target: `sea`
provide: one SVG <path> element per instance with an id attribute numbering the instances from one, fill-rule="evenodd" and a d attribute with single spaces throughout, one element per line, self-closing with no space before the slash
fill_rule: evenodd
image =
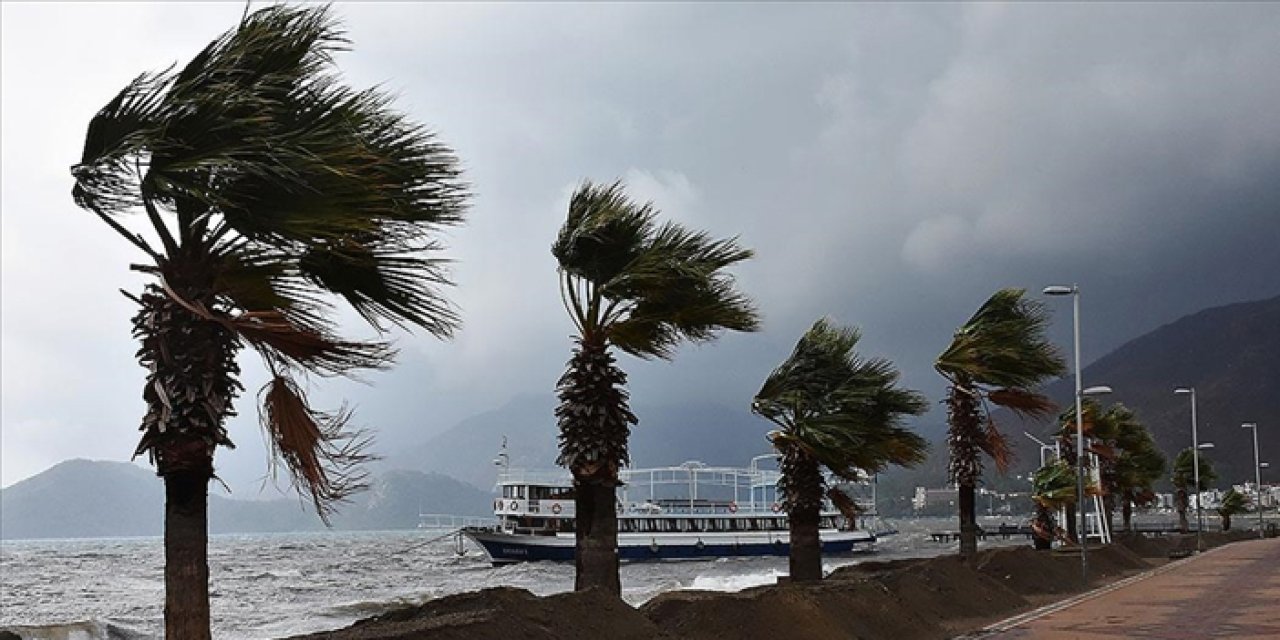
<path id="1" fill-rule="evenodd" d="M 396 607 L 420 604 L 446 595 L 497 586 L 521 587 L 541 596 L 573 589 L 574 567 L 566 563 L 529 563 L 493 567 L 479 548 L 467 543 L 459 550 L 456 538 L 435 529 L 405 531 L 214 535 L 209 539 L 210 601 L 214 637 L 239 640 L 268 639 L 337 628 Z M 162 539 L 138 538 L 0 541 L 0 628 L 9 628 L 25 640 L 146 640 L 161 637 L 164 593 Z M 774 582 L 788 571 L 785 556 L 624 564 L 620 569 L 624 600 L 638 606 L 661 592 L 683 589 L 733 591 Z M 955 518 L 920 518 L 889 522 L 898 532 L 880 539 L 874 552 L 824 558 L 825 570 L 865 561 L 934 556 L 956 551 L 956 543 L 933 542 L 929 533 L 956 529 Z M 1019 523 L 1023 518 L 982 518 L 984 528 Z M 983 546 L 1026 545 L 1026 539 L 984 541 Z"/>

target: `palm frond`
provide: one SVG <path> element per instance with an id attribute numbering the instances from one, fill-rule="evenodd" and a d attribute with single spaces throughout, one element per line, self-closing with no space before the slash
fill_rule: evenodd
<path id="1" fill-rule="evenodd" d="M 1044 306 L 1037 301 L 1027 299 L 1023 289 L 1002 289 L 993 294 L 964 325 L 957 330 L 952 341 L 935 362 L 935 368 L 950 381 L 962 377 L 981 385 L 996 387 L 1026 389 L 1035 387 L 1048 379 L 1065 373 L 1065 362 L 1057 350 L 1045 337 L 1049 316 Z"/>
<path id="2" fill-rule="evenodd" d="M 304 393 L 291 378 L 275 375 L 260 391 L 260 420 L 273 454 L 271 459 L 273 466 L 279 461 L 290 473 L 294 486 L 309 495 L 318 513 L 327 524 L 336 505 L 366 486 L 367 474 L 358 466 L 372 457 L 365 453 L 371 440 L 361 432 L 346 430 L 351 414 L 345 407 L 334 413 L 320 412 L 310 408 Z"/>
<path id="3" fill-rule="evenodd" d="M 994 404 L 1011 410 L 1020 417 L 1027 418 L 1041 418 L 1052 414 L 1057 408 L 1050 398 L 1044 394 L 1028 391 L 1024 389 L 1004 388 L 993 390 L 986 394 L 987 399 Z"/>

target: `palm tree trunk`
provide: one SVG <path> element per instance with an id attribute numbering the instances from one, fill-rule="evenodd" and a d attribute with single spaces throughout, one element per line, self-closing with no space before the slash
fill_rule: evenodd
<path id="1" fill-rule="evenodd" d="M 977 399 L 973 393 L 966 392 L 954 384 L 949 391 L 947 400 L 949 417 L 948 443 L 950 452 L 949 469 L 950 479 L 957 484 L 958 496 L 960 547 L 959 553 L 965 557 L 975 555 L 977 547 L 977 533 L 975 488 L 982 472 L 980 440 L 983 436 L 981 426 L 981 419 Z"/>
<path id="2" fill-rule="evenodd" d="M 977 550 L 977 533 L 975 487 L 971 485 L 959 485 L 958 491 L 960 547 L 959 551 L 962 556 L 973 556 Z"/>
<path id="3" fill-rule="evenodd" d="M 1133 501 L 1131 495 L 1125 494 L 1122 506 L 1122 517 L 1124 530 L 1127 532 L 1132 531 L 1132 513 Z"/>
<path id="4" fill-rule="evenodd" d="M 1075 503 L 1065 506 L 1066 529 L 1068 537 L 1072 542 L 1079 542 L 1077 520 L 1077 509 Z"/>
<path id="5" fill-rule="evenodd" d="M 200 318 L 155 286 L 149 286 L 140 299 L 142 307 L 134 319 L 134 333 L 140 340 L 139 360 L 149 371 L 142 395 L 148 407 L 142 423 L 143 436 L 136 453 L 149 453 L 165 485 L 165 631 L 167 640 L 210 639 L 210 624 L 207 551 L 207 484 L 213 476 L 213 457 L 217 445 L 231 445 L 223 424 L 240 387 L 234 376 L 239 372 L 235 359 L 239 346 L 236 336 L 219 324 Z M 167 282 L 187 300 L 210 306 L 212 302 L 208 286 L 185 284 L 200 278 L 201 264 L 196 260 L 188 271 L 169 270 Z"/>
<path id="6" fill-rule="evenodd" d="M 616 365 L 601 335 L 582 338 L 557 386 L 560 403 L 556 410 L 560 435 L 560 454 L 556 463 L 569 467 L 575 478 L 576 535 L 575 562 L 576 568 L 575 589 L 601 588 L 614 595 L 621 593 L 618 571 L 616 493 L 618 468 L 629 460 L 627 448 L 630 427 L 637 420 L 628 407 L 628 395 L 625 389 L 626 375 Z"/>
<path id="7" fill-rule="evenodd" d="M 1189 532 L 1188 512 L 1189 506 L 1188 493 L 1186 488 L 1176 490 L 1175 496 L 1176 508 L 1178 515 L 1179 532 L 1185 534 Z"/>
<path id="8" fill-rule="evenodd" d="M 617 548 L 616 490 L 613 486 L 591 481 L 581 482 L 575 481 L 576 537 L 575 560 L 575 590 L 579 591 L 595 587 L 616 595 L 621 594 Z"/>
<path id="9" fill-rule="evenodd" d="M 1222 530 L 1224 532 L 1230 531 L 1231 526 L 1231 516 L 1228 514 L 1221 514 Z"/>
<path id="10" fill-rule="evenodd" d="M 198 471 L 181 471 L 164 476 L 166 494 L 164 532 L 165 558 L 165 636 L 167 640 L 208 640 L 210 636 L 210 620 L 207 551 L 207 490 L 209 476 Z"/>
<path id="11" fill-rule="evenodd" d="M 1037 504 L 1036 508 L 1035 525 L 1033 528 L 1033 545 L 1036 550 L 1047 550 L 1051 549 L 1054 536 L 1055 525 L 1051 511 L 1043 505 Z"/>
<path id="12" fill-rule="evenodd" d="M 822 579 L 821 544 L 819 534 L 820 514 L 823 492 L 823 481 L 819 464 L 816 460 L 797 450 L 784 451 L 781 467 L 783 474 L 783 486 L 787 501 L 789 534 L 790 540 L 789 563 L 791 581 L 817 581 Z"/>

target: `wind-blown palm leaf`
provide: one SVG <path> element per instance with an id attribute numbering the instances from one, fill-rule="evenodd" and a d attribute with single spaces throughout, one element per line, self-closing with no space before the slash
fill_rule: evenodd
<path id="1" fill-rule="evenodd" d="M 924 460 L 928 443 L 902 425 L 904 416 L 922 414 L 928 407 L 921 394 L 896 387 L 899 375 L 892 363 L 883 359 L 862 360 L 855 351 L 860 335 L 855 328 L 837 328 L 824 318 L 817 321 L 799 340 L 790 357 L 771 372 L 754 398 L 751 410 L 782 427 L 770 433 L 770 441 L 781 451 L 791 447 L 799 448 L 841 478 L 856 479 L 860 472 L 874 473 L 891 464 L 912 466 Z"/>
<path id="2" fill-rule="evenodd" d="M 963 380 L 979 385 L 1009 389 L 1034 388 L 1045 379 L 1065 373 L 1065 365 L 1056 348 L 1044 338 L 1049 316 L 1044 306 L 1038 302 L 1027 299 L 1022 289 L 1002 289 L 991 296 L 968 321 L 957 330 L 951 343 L 937 359 L 935 367 L 944 377 L 955 382 Z"/>

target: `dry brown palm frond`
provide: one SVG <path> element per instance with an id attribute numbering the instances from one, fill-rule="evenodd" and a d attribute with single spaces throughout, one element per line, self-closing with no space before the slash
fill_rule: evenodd
<path id="1" fill-rule="evenodd" d="M 1000 431 L 993 420 L 987 419 L 982 439 L 979 446 L 995 463 L 998 471 L 1003 474 L 1007 471 L 1014 458 L 1011 447 L 1005 435 Z"/>
<path id="2" fill-rule="evenodd" d="M 305 369 L 324 375 L 349 375 L 355 370 L 378 370 L 387 368 L 393 360 L 395 352 L 388 343 L 347 341 L 337 339 L 315 329 L 298 326 L 279 311 L 246 312 L 219 320 L 260 351 L 268 350 Z"/>
<path id="3" fill-rule="evenodd" d="M 373 458 L 364 452 L 372 440 L 363 432 L 345 430 L 352 413 L 345 407 L 333 413 L 318 412 L 308 405 L 305 394 L 291 378 L 276 374 L 260 391 L 261 423 L 272 449 L 272 472 L 281 461 L 289 471 L 294 487 L 308 492 L 318 513 L 327 525 L 336 505 L 367 486 L 367 474 L 358 465 Z"/>
<path id="4" fill-rule="evenodd" d="M 1041 394 L 1020 389 L 1002 388 L 991 391 L 987 395 L 988 399 L 994 404 L 1011 410 L 1021 417 L 1028 418 L 1038 418 L 1050 415 L 1057 410 L 1056 406 L 1048 397 Z"/>

